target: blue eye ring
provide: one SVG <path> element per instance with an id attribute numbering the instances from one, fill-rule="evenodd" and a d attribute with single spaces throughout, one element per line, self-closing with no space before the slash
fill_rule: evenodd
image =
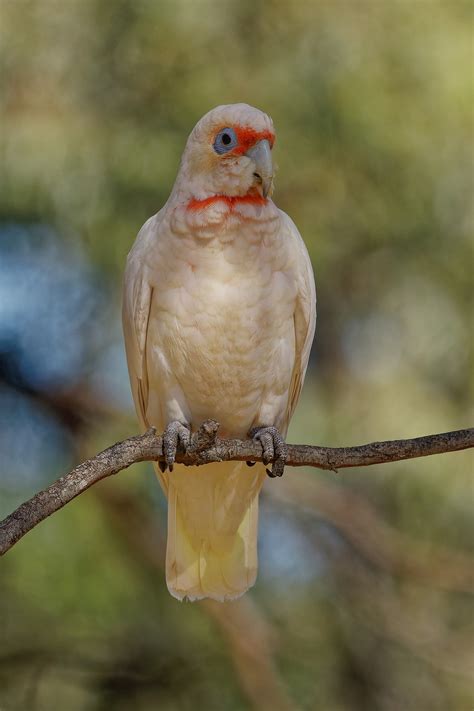
<path id="1" fill-rule="evenodd" d="M 214 140 L 213 147 L 216 153 L 220 155 L 224 154 L 234 149 L 238 144 L 237 136 L 233 128 L 229 127 L 224 127 L 226 128 L 221 129 Z"/>

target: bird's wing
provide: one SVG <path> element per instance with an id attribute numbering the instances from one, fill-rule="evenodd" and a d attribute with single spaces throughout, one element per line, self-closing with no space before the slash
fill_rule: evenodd
<path id="1" fill-rule="evenodd" d="M 287 429 L 291 417 L 297 403 L 303 384 L 315 331 L 316 321 L 316 293 L 314 276 L 310 258 L 303 240 L 298 230 L 293 222 L 285 213 L 281 213 L 283 218 L 283 223 L 288 239 L 292 245 L 293 253 L 295 257 L 295 277 L 297 281 L 297 298 L 294 316 L 295 352 L 295 361 L 289 388 L 289 392 L 284 424 Z"/>
<path id="2" fill-rule="evenodd" d="M 150 282 L 147 266 L 146 253 L 159 225 L 160 219 L 160 212 L 147 221 L 143 226 L 131 251 L 128 256 L 124 280 L 122 314 L 124 337 L 132 392 L 136 410 L 143 430 L 148 428 L 147 411 L 149 386 L 148 379 L 146 356 L 146 347 L 148 327 L 151 306 L 153 295 L 153 288 Z"/>

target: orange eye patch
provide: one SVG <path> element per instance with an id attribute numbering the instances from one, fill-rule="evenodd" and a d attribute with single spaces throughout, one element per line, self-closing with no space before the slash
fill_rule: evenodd
<path id="1" fill-rule="evenodd" d="M 275 140 L 275 134 L 268 130 L 259 132 L 252 128 L 247 126 L 234 126 L 233 130 L 237 139 L 237 146 L 226 152 L 227 155 L 243 155 L 256 143 L 260 140 L 267 139 L 269 142 L 272 148 Z"/>

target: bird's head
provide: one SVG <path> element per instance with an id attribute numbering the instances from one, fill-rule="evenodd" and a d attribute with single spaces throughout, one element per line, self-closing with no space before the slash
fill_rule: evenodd
<path id="1" fill-rule="evenodd" d="M 254 196 L 262 201 L 271 195 L 273 187 L 273 166 L 271 153 L 275 137 L 272 121 L 265 113 L 244 103 L 219 106 L 207 113 L 197 124 L 189 136 L 182 159 L 179 180 L 180 186 L 186 185 L 189 197 L 199 201 L 218 195 L 232 197 Z"/>

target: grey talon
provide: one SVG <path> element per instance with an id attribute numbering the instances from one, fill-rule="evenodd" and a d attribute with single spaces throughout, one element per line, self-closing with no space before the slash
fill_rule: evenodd
<path id="1" fill-rule="evenodd" d="M 246 463 L 248 467 L 252 467 L 255 466 L 256 462 L 254 461 L 246 461 Z"/>
<path id="2" fill-rule="evenodd" d="M 158 464 L 159 468 L 163 474 L 164 472 L 165 474 L 167 467 L 167 466 L 166 462 L 162 461 L 159 461 Z"/>
<path id="3" fill-rule="evenodd" d="M 278 429 L 272 426 L 253 427 L 248 434 L 255 440 L 259 441 L 262 447 L 262 458 L 265 465 L 273 461 L 272 469 L 266 469 L 267 474 L 273 478 L 282 476 L 284 471 L 285 464 L 287 457 L 287 449 L 286 444 Z"/>
<path id="4" fill-rule="evenodd" d="M 272 476 L 273 478 L 282 476 L 284 471 L 285 462 L 284 458 L 280 458 L 275 460 L 274 464 L 272 466 Z"/>
<path id="5" fill-rule="evenodd" d="M 170 472 L 173 472 L 173 467 L 176 457 L 176 452 L 180 446 L 185 452 L 189 445 L 191 437 L 189 425 L 177 421 L 173 421 L 166 426 L 163 435 L 163 452 L 165 459 L 165 470 L 168 466 Z"/>

